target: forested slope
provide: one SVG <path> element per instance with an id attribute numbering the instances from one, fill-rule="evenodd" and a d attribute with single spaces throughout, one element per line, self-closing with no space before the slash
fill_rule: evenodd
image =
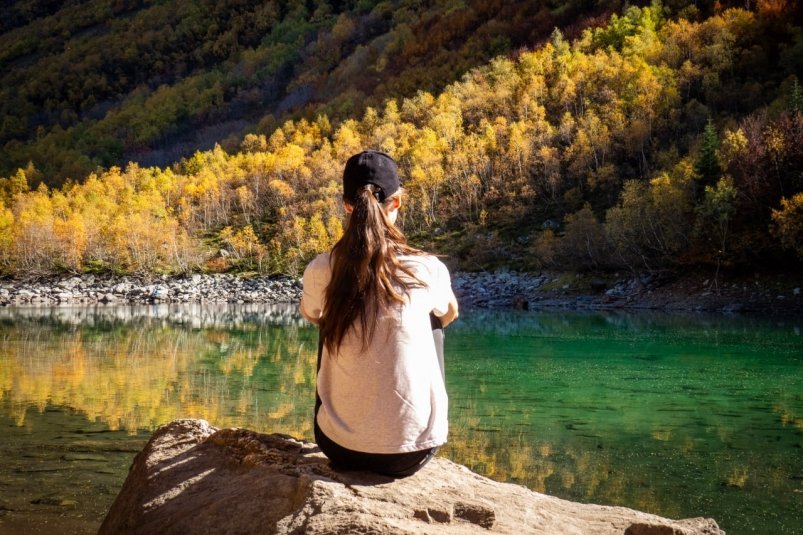
<path id="1" fill-rule="evenodd" d="M 769 0 L 746 9 L 713 9 L 709 17 L 696 8 L 632 7 L 611 19 L 577 22 L 575 40 L 555 30 L 543 44 L 503 55 L 468 71 L 460 80 L 436 89 L 447 74 L 432 74 L 430 92 L 409 87 L 393 53 L 383 61 L 360 44 L 304 94 L 305 81 L 289 85 L 303 102 L 296 118 L 246 136 L 235 150 L 216 146 L 163 169 L 134 164 L 98 171 L 52 190 L 44 186 L 28 191 L 42 171 L 22 168 L 1 180 L 0 261 L 6 271 L 21 274 L 90 269 L 137 272 L 240 269 L 296 273 L 313 254 L 330 247 L 342 232 L 338 190 L 344 160 L 365 146 L 386 150 L 400 162 L 408 195 L 402 223 L 415 242 L 451 255 L 453 262 L 467 269 L 506 265 L 516 268 L 675 270 L 698 266 L 752 270 L 782 266 L 796 270 L 803 253 L 803 100 L 799 81 L 803 65 L 801 10 L 796 4 Z M 305 45 L 333 51 L 320 37 L 334 37 L 344 18 L 338 15 L 331 30 Z M 439 43 L 435 23 L 417 20 L 406 28 L 429 28 L 425 37 Z M 333 80 L 353 80 L 373 68 L 370 80 L 344 90 Z M 415 40 L 408 42 L 406 64 L 414 64 Z M 15 143 L 34 148 L 54 133 L 44 133 L 34 144 Z M 454 74 L 467 67 L 445 59 Z M 466 3 L 451 2 L 455 14 L 467 9 Z M 151 95 L 133 109 L 146 112 Z M 505 33 L 489 32 L 488 39 L 511 36 Z M 100 128 L 114 111 L 88 129 Z M 297 60 L 293 73 L 307 72 Z"/>
<path id="2" fill-rule="evenodd" d="M 219 142 L 234 149 L 247 131 L 268 134 L 284 119 L 325 113 L 333 120 L 361 114 L 366 104 L 378 105 L 386 98 L 412 96 L 417 90 L 438 91 L 468 70 L 499 54 L 545 40 L 555 26 L 581 27 L 614 10 L 621 2 L 582 2 L 379 0 L 161 0 L 33 0 L 13 3 L 0 14 L 6 31 L 0 36 L 0 147 L 0 176 L 32 162 L 48 185 L 60 185 L 64 178 L 80 179 L 99 166 L 122 165 L 132 160 L 148 165 L 165 165 Z"/>

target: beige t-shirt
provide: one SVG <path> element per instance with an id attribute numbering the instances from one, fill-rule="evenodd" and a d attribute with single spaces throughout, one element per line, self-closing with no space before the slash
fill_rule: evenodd
<path id="1" fill-rule="evenodd" d="M 401 453 L 426 449 L 445 444 L 447 437 L 448 399 L 435 348 L 429 314 L 444 315 L 453 296 L 448 269 L 435 256 L 401 256 L 400 261 L 411 269 L 428 286 L 412 289 L 405 304 L 394 307 L 379 319 L 374 335 L 367 348 L 363 349 L 358 326 L 348 331 L 334 358 L 324 349 L 317 381 L 318 394 L 322 402 L 317 418 L 318 424 L 326 436 L 341 446 L 352 450 L 370 453 Z M 307 316 L 317 319 L 321 315 L 326 287 L 330 279 L 329 253 L 324 253 L 315 258 L 304 271 L 301 307 Z"/>

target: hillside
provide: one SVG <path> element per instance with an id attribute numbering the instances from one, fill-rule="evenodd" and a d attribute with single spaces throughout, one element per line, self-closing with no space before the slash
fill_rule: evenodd
<path id="1" fill-rule="evenodd" d="M 465 2 L 337 4 L 293 47 L 286 81 L 268 106 L 262 93 L 250 108 L 222 88 L 237 78 L 209 68 L 152 92 L 142 85 L 141 99 L 82 126 L 42 128 L 34 142 L 28 129 L 5 145 L 22 152 L 43 150 L 54 174 L 24 165 L 0 181 L 0 263 L 7 272 L 21 274 L 92 270 L 152 273 L 234 269 L 297 274 L 311 256 L 330 247 L 343 230 L 337 194 L 342 162 L 361 147 L 377 147 L 399 160 L 408 194 L 402 224 L 415 243 L 451 255 L 451 262 L 466 270 L 494 267 L 645 271 L 796 269 L 803 255 L 803 45 L 802 7 L 779 0 L 759 2 L 751 10 L 710 6 L 710 14 L 686 3 L 632 7 L 608 17 L 612 3 L 542 4 L 534 15 L 509 3 Z M 213 95 L 217 86 L 223 93 L 204 117 L 240 121 L 234 109 L 270 111 L 244 139 L 236 135 L 167 167 L 145 167 L 150 158 L 171 153 L 182 131 L 212 132 L 228 123 L 204 122 L 177 101 Z M 79 132 L 110 146 L 120 142 L 120 154 L 139 149 L 141 163 L 99 170 L 87 176 L 67 173 L 71 165 L 105 163 L 79 151 L 92 145 L 47 144 L 58 135 L 69 137 Z M 141 127 L 154 134 L 139 146 L 101 132 L 111 124 L 124 124 L 126 136 Z M 534 24 L 540 13 L 573 22 L 543 38 Z M 28 189 L 41 181 L 58 184 L 64 175 L 79 177 L 57 189 Z M 500 55 L 490 42 L 501 37 L 504 51 L 528 41 L 533 45 Z M 273 49 L 250 57 L 274 63 L 285 57 Z M 389 36 L 409 32 L 405 46 L 393 48 Z M 47 18 L 39 18 L 6 32 L 4 38 Z M 10 61 L 25 63 L 37 54 L 30 50 Z M 309 1 L 295 11 L 309 15 L 311 6 Z M 148 9 L 182 4 L 161 1 Z M 204 79 L 211 86 L 182 85 Z M 278 3 L 280 17 L 287 16 L 286 4 Z M 324 62 L 323 49 L 338 58 Z M 203 57 L 204 44 L 190 55 Z"/>
<path id="2" fill-rule="evenodd" d="M 366 105 L 379 105 L 385 98 L 413 96 L 417 90 L 438 91 L 471 68 L 504 53 L 545 40 L 554 27 L 594 25 L 593 15 L 605 15 L 620 2 L 438 1 L 382 1 L 146 0 L 104 0 L 60 1 L 30 0 L 14 2 L 0 13 L 4 32 L 0 37 L 0 101 L 1 177 L 32 162 L 48 185 L 60 185 L 67 176 L 77 181 L 99 166 L 123 165 L 132 160 L 145 165 L 168 165 L 198 150 L 211 149 L 216 141 L 233 150 L 246 132 L 268 134 L 285 119 L 327 114 L 332 121 L 361 114 Z"/>

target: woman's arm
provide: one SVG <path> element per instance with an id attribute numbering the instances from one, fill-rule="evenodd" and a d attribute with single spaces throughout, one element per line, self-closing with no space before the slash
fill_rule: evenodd
<path id="1" fill-rule="evenodd" d="M 456 299 L 453 294 L 450 299 L 446 313 L 437 317 L 441 320 L 442 327 L 445 327 L 457 318 L 459 314 L 458 309 L 458 304 Z"/>
<path id="2" fill-rule="evenodd" d="M 323 300 L 323 296 L 329 279 L 328 252 L 315 257 L 306 268 L 302 278 L 302 283 L 303 291 L 299 306 L 299 310 L 303 318 L 312 323 L 318 325 L 322 316 Z"/>
<path id="3" fill-rule="evenodd" d="M 308 321 L 316 325 L 320 324 L 319 323 L 320 319 L 319 317 L 314 317 L 307 312 L 304 305 L 304 297 L 302 297 L 299 307 L 300 312 L 303 317 Z"/>

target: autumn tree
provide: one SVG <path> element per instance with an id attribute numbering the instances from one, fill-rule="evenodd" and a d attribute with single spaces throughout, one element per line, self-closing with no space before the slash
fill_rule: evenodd
<path id="1" fill-rule="evenodd" d="M 559 247 L 562 255 L 572 266 L 578 269 L 599 269 L 607 266 L 607 243 L 604 229 L 588 204 L 579 210 L 565 217 L 565 232 Z"/>
<path id="2" fill-rule="evenodd" d="M 772 233 L 781 243 L 786 248 L 793 251 L 797 254 L 798 258 L 803 259 L 803 193 L 798 193 L 788 199 L 785 198 L 781 199 L 781 205 L 780 209 L 773 209 L 772 214 L 772 218 L 774 225 L 772 227 Z"/>

